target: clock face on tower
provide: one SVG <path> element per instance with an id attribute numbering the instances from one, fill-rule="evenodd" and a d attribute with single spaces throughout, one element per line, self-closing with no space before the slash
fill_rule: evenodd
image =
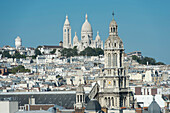
<path id="1" fill-rule="evenodd" d="M 108 86 L 112 86 L 112 84 L 113 84 L 111 80 L 107 80 L 107 84 Z"/>

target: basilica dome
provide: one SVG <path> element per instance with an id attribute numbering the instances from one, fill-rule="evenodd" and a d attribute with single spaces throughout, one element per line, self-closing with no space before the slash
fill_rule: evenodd
<path id="1" fill-rule="evenodd" d="M 114 17 L 112 21 L 111 21 L 109 26 L 112 26 L 117 25 L 116 20 L 115 22 Z"/>
<path id="2" fill-rule="evenodd" d="M 92 28 L 90 23 L 89 23 L 87 18 L 88 18 L 86 13 L 86 19 L 83 25 L 82 26 L 81 32 L 92 32 Z"/>
<path id="3" fill-rule="evenodd" d="M 14 40 L 18 41 L 21 41 L 21 39 L 18 35 L 17 38 Z"/>
<path id="4" fill-rule="evenodd" d="M 78 41 L 77 33 L 75 31 L 75 35 L 73 39 L 73 43 L 77 43 Z"/>
<path id="5" fill-rule="evenodd" d="M 99 34 L 99 32 L 97 32 L 97 35 L 95 40 L 98 41 L 100 41 L 101 40 Z"/>

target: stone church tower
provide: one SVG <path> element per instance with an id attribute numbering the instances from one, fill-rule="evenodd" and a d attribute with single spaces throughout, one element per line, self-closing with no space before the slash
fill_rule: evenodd
<path id="1" fill-rule="evenodd" d="M 99 102 L 101 105 L 101 107 L 106 107 L 110 109 L 120 109 L 121 107 L 125 107 L 129 108 L 130 106 L 130 97 L 131 92 L 129 88 L 129 78 L 130 77 L 126 76 L 126 72 L 123 64 L 124 56 L 124 49 L 122 40 L 119 38 L 118 33 L 118 26 L 113 16 L 113 20 L 110 22 L 109 29 L 109 36 L 105 42 L 104 54 L 105 58 L 105 63 L 104 74 L 100 75 L 97 79 L 97 83 L 96 84 L 92 89 L 89 95 L 90 100 L 91 99 L 96 98 Z"/>
<path id="2" fill-rule="evenodd" d="M 66 18 L 63 28 L 63 47 L 66 48 L 71 48 L 71 28 L 68 18 L 68 16 L 66 16 Z"/>

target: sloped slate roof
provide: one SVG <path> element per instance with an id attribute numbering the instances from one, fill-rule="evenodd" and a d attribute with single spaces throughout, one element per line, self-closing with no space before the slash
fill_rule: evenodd
<path id="1" fill-rule="evenodd" d="M 38 104 L 55 104 L 63 107 L 67 109 L 73 109 L 74 107 L 75 102 L 76 104 L 76 93 L 70 92 L 72 93 L 66 91 L 63 93 L 50 93 L 48 94 L 47 92 L 43 93 L 44 92 L 38 93 L 31 92 L 27 93 L 23 93 L 23 95 L 20 91 L 20 93 L 10 93 L 0 94 L 0 100 L 5 100 L 18 101 L 18 106 L 24 106 L 24 104 L 28 104 L 29 103 L 29 99 L 30 97 L 34 97 L 35 99 L 35 103 Z M 87 97 L 87 93 L 85 96 L 86 100 L 87 99 L 86 101 L 88 101 Z"/>
<path id="2" fill-rule="evenodd" d="M 97 111 L 101 110 L 101 106 L 97 100 L 93 99 L 91 100 L 87 103 L 86 110 L 90 110 Z"/>
<path id="3" fill-rule="evenodd" d="M 155 100 L 155 98 L 150 105 L 149 104 L 148 111 L 150 113 L 161 113 L 161 108 L 160 107 Z"/>

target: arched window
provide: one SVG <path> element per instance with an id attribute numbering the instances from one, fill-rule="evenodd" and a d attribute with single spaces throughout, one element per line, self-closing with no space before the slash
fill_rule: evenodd
<path id="1" fill-rule="evenodd" d="M 113 28 L 113 32 L 115 32 L 115 28 Z"/>
<path id="2" fill-rule="evenodd" d="M 117 66 L 117 54 L 115 54 L 117 53 L 113 54 L 113 66 Z"/>
<path id="3" fill-rule="evenodd" d="M 111 67 L 111 54 L 109 52 L 108 57 L 108 66 Z"/>
<path id="4" fill-rule="evenodd" d="M 111 104 L 110 100 L 110 97 L 108 97 L 108 102 L 109 108 Z"/>
<path id="5" fill-rule="evenodd" d="M 112 31 L 112 26 L 111 28 L 111 33 Z"/>
<path id="6" fill-rule="evenodd" d="M 82 102 L 82 95 L 80 95 L 80 102 Z"/>
<path id="7" fill-rule="evenodd" d="M 77 102 L 79 102 L 79 95 L 77 95 Z"/>
<path id="8" fill-rule="evenodd" d="M 108 44 L 109 46 L 110 48 L 110 43 Z"/>
<path id="9" fill-rule="evenodd" d="M 112 96 L 112 106 L 114 106 L 114 98 Z"/>
<path id="10" fill-rule="evenodd" d="M 120 67 L 122 67 L 122 53 L 120 53 Z"/>
<path id="11" fill-rule="evenodd" d="M 114 79 L 114 86 L 116 86 L 116 81 Z"/>
<path id="12" fill-rule="evenodd" d="M 66 33 L 66 28 L 65 31 Z"/>
<path id="13" fill-rule="evenodd" d="M 116 47 L 116 43 L 114 43 L 115 48 Z"/>

